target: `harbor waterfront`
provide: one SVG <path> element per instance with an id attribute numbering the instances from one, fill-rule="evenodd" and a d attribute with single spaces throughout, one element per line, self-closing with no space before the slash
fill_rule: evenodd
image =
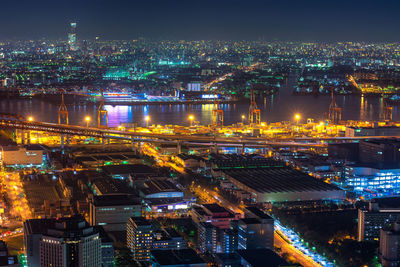
<path id="1" fill-rule="evenodd" d="M 192 104 L 126 105 L 106 105 L 103 107 L 108 111 L 109 121 L 109 126 L 116 127 L 122 123 L 137 123 L 139 126 L 147 124 L 143 119 L 150 114 L 152 119 L 151 124 L 158 124 L 162 125 L 173 124 L 184 124 L 189 113 L 194 115 L 197 121 L 202 125 L 206 125 L 211 124 L 213 104 Z M 318 121 L 326 119 L 330 100 L 330 96 L 301 96 L 291 95 L 290 88 L 282 88 L 279 94 L 268 96 L 258 101 L 258 106 L 261 111 L 261 120 L 268 123 L 282 121 L 288 121 L 292 120 L 294 114 L 300 113 L 303 119 L 312 118 Z M 381 97 L 373 96 L 347 95 L 348 96 L 335 96 L 337 104 L 342 107 L 342 120 L 374 121 L 382 118 L 384 105 Z M 57 122 L 57 115 L 59 103 L 47 102 L 39 98 L 29 99 L 14 99 L 11 101 L 5 98 L 0 100 L 0 112 L 22 115 L 26 117 L 33 115 L 36 120 L 47 122 Z M 224 124 L 229 125 L 240 122 L 242 115 L 248 116 L 249 102 L 239 102 L 235 103 L 223 104 L 221 106 L 224 111 Z M 70 121 L 73 124 L 84 124 L 83 118 L 85 114 L 94 118 L 96 115 L 98 106 L 94 104 L 86 105 L 74 105 L 68 106 Z M 393 120 L 396 121 L 400 120 L 400 116 L 398 106 L 393 106 Z"/>

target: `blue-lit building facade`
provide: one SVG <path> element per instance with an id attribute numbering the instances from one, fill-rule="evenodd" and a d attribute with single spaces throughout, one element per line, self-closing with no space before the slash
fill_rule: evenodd
<path id="1" fill-rule="evenodd" d="M 364 165 L 356 165 L 352 166 L 346 166 L 345 171 L 345 180 L 343 186 L 348 189 L 354 191 L 358 194 L 364 194 L 369 193 L 376 196 L 392 195 L 392 194 L 400 192 L 400 167 L 392 168 L 394 167 L 383 166 L 379 167 Z"/>

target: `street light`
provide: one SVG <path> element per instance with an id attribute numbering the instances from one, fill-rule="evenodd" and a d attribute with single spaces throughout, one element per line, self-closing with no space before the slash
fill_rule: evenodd
<path id="1" fill-rule="evenodd" d="M 295 114 L 296 125 L 297 124 L 298 124 L 301 117 L 300 114 L 296 113 L 298 114 Z"/>
<path id="2" fill-rule="evenodd" d="M 243 115 L 241 116 L 242 120 L 242 124 L 244 124 L 245 119 L 245 115 Z"/>
<path id="3" fill-rule="evenodd" d="M 150 116 L 146 116 L 145 119 L 146 123 L 146 127 L 148 127 L 148 124 L 150 120 Z"/>
<path id="4" fill-rule="evenodd" d="M 85 119 L 86 123 L 86 127 L 90 126 L 89 125 L 90 120 L 91 120 L 90 116 L 86 116 Z"/>
<path id="5" fill-rule="evenodd" d="M 29 122 L 32 122 L 34 120 L 32 116 L 29 116 L 28 119 Z"/>
<path id="6" fill-rule="evenodd" d="M 192 128 L 193 119 L 194 121 L 194 116 L 193 115 L 189 115 L 189 117 L 188 117 L 190 121 L 190 125 Z"/>

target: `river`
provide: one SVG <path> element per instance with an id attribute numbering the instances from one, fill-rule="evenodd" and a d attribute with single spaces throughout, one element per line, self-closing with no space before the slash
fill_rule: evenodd
<path id="1" fill-rule="evenodd" d="M 212 104 L 192 105 L 183 104 L 177 105 L 162 104 L 160 105 L 106 105 L 109 117 L 109 126 L 117 126 L 121 123 L 138 123 L 138 125 L 145 125 L 144 116 L 151 116 L 150 124 L 178 124 L 189 125 L 188 115 L 192 114 L 199 123 L 204 125 L 211 124 Z M 272 122 L 293 120 L 294 114 L 299 113 L 302 119 L 314 118 L 317 122 L 325 118 L 330 104 L 330 96 L 302 96 L 292 95 L 293 86 L 296 81 L 295 75 L 290 75 L 285 84 L 283 84 L 278 93 L 263 99 L 257 99 L 258 106 L 261 110 L 261 121 L 266 122 Z M 337 105 L 342 107 L 342 120 L 377 120 L 382 116 L 383 106 L 382 98 L 373 96 L 363 97 L 359 95 L 335 96 Z M 58 105 L 40 99 L 10 99 L 2 98 L 0 102 L 0 112 L 14 113 L 26 116 L 33 116 L 35 120 L 47 122 L 58 122 Z M 84 117 L 91 116 L 93 126 L 96 118 L 97 107 L 93 105 L 82 105 L 78 106 L 68 106 L 70 124 L 85 124 Z M 249 103 L 222 104 L 224 112 L 224 124 L 229 125 L 241 121 L 241 117 L 248 114 Z M 400 120 L 399 108 L 395 106 L 393 110 L 393 120 Z"/>

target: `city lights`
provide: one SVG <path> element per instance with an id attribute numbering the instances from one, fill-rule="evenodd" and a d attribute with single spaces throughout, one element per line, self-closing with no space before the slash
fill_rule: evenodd
<path id="1" fill-rule="evenodd" d="M 86 127 L 89 127 L 89 124 L 91 120 L 91 117 L 90 116 L 86 116 L 85 119 L 86 123 Z"/>
<path id="2" fill-rule="evenodd" d="M 28 119 L 29 122 L 31 122 L 35 119 L 31 116 L 29 116 Z"/>
<path id="3" fill-rule="evenodd" d="M 188 119 L 190 120 L 190 125 L 192 128 L 193 124 L 194 116 L 193 115 L 189 115 Z"/>
<path id="4" fill-rule="evenodd" d="M 150 116 L 145 116 L 146 125 L 147 129 L 149 126 Z"/>
<path id="5" fill-rule="evenodd" d="M 297 115 L 296 113 L 294 117 L 296 121 L 296 124 L 299 124 L 299 121 L 301 118 L 300 114 L 297 113 Z"/>

